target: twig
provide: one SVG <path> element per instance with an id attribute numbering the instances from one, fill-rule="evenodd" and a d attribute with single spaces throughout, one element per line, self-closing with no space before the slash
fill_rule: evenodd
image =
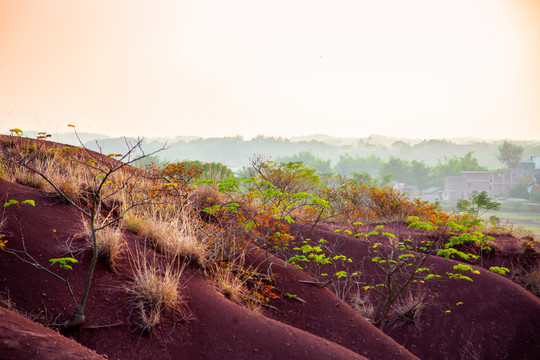
<path id="1" fill-rule="evenodd" d="M 118 322 L 118 323 L 103 325 L 86 326 L 83 328 L 88 329 L 97 329 L 108 328 L 120 326 L 125 324 L 122 322 Z"/>
<path id="2" fill-rule="evenodd" d="M 280 310 L 276 307 L 268 304 L 261 304 L 261 306 L 263 306 L 273 310 L 279 311 Z"/>
<path id="3" fill-rule="evenodd" d="M 301 298 L 297 296 L 292 297 L 289 299 L 292 299 L 304 304 L 307 304 L 307 301 L 306 301 Z"/>
<path id="4" fill-rule="evenodd" d="M 325 287 L 334 282 L 334 279 L 331 279 L 325 282 L 311 281 L 302 280 L 299 280 L 299 282 L 311 285 L 313 285 L 321 287 Z"/>

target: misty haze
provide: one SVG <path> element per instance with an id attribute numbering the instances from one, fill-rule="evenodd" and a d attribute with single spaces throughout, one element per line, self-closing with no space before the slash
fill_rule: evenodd
<path id="1" fill-rule="evenodd" d="M 167 0 L 0 0 L 0 359 L 199 359 L 250 360 L 449 359 L 538 359 L 540 352 L 540 3 L 536 0 L 345 0 L 341 1 Z"/>

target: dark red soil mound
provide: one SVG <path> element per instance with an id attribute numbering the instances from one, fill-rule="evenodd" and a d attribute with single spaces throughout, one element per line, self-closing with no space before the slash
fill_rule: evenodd
<path id="1" fill-rule="evenodd" d="M 70 336 L 81 344 L 111 358 L 120 359 L 307 359 L 362 359 L 364 353 L 380 359 L 416 358 L 390 338 L 351 312 L 335 306 L 336 298 L 328 291 L 316 295 L 312 307 L 293 309 L 285 302 L 279 312 L 288 313 L 298 311 L 305 314 L 306 324 L 298 321 L 288 323 L 271 314 L 255 314 L 230 301 L 216 291 L 199 270 L 189 267 L 184 270 L 182 286 L 185 292 L 186 306 L 190 319 L 186 321 L 168 319 L 151 335 L 146 335 L 133 325 L 134 316 L 124 290 L 125 280 L 131 277 L 128 260 L 124 259 L 116 274 L 101 265 L 97 267 L 85 313 L 88 320 L 83 330 Z M 5 211 L 7 240 L 10 248 L 22 250 L 21 231 L 28 251 L 40 264 L 47 264 L 50 258 L 65 256 L 65 243 L 78 231 L 79 215 L 69 206 L 38 190 L 0 180 L 0 200 L 34 200 L 37 206 L 7 207 Z M 8 253 L 0 253 L 0 286 L 5 299 L 9 298 L 10 304 L 36 321 L 47 325 L 64 321 L 74 312 L 74 306 L 64 284 L 45 272 L 25 263 Z M 74 292 L 81 293 L 91 253 L 87 251 L 82 253 L 69 276 Z M 280 274 L 282 279 L 296 284 L 295 277 L 299 274 L 288 269 Z M 141 248 L 142 240 L 133 235 L 127 235 L 130 248 Z M 314 322 L 317 317 L 321 322 L 318 328 Z M 64 270 L 54 270 L 63 275 Z M 339 328 L 340 323 L 349 325 Z M 323 329 L 330 323 L 329 330 Z M 303 315 L 295 315 L 300 320 Z"/>
<path id="2" fill-rule="evenodd" d="M 432 273 L 442 275 L 441 280 L 427 283 L 427 291 L 431 304 L 423 309 L 420 318 L 415 322 L 395 324 L 385 328 L 385 332 L 421 359 L 455 359 L 468 358 L 491 359 L 536 359 L 540 353 L 540 339 L 538 335 L 540 320 L 540 299 L 504 277 L 479 267 L 473 266 L 480 274 L 469 274 L 473 281 L 449 279 L 446 272 L 455 272 L 452 267 L 459 262 L 434 256 L 430 256 L 423 266 L 431 268 Z M 307 226 L 298 226 L 296 230 L 297 238 L 324 239 L 335 245 L 336 253 L 345 254 L 354 260 L 348 268 L 349 272 L 362 271 L 371 275 L 381 271 L 370 260 L 373 256 L 368 250 L 373 242 L 344 236 L 331 231 L 318 229 L 312 233 Z M 392 230 L 392 226 L 385 226 L 385 230 L 403 235 L 406 231 L 401 225 Z"/>
<path id="3" fill-rule="evenodd" d="M 276 288 L 282 294 L 281 298 L 273 300 L 263 314 L 255 314 L 232 302 L 216 291 L 199 268 L 187 267 L 182 277 L 186 319 L 170 316 L 150 335 L 142 333 L 134 324 L 135 315 L 131 308 L 125 290 L 126 281 L 132 277 L 129 259 L 123 258 L 116 273 L 98 263 L 86 309 L 87 323 L 84 329 L 65 338 L 54 331 L 5 310 L 0 311 L 0 358 L 53 358 L 55 348 L 59 358 L 98 358 L 89 349 L 113 359 L 361 359 L 537 359 L 540 352 L 540 339 L 537 335 L 540 322 L 540 300 L 504 277 L 478 267 L 480 274 L 470 274 L 473 282 L 449 279 L 447 273 L 452 271 L 456 261 L 430 256 L 425 264 L 433 273 L 441 275 L 441 279 L 426 285 L 426 306 L 422 309 L 421 316 L 413 321 L 387 323 L 383 332 L 372 325 L 327 288 L 300 282 L 313 280 L 307 273 L 271 256 L 272 271 L 276 276 Z M 35 201 L 36 206 L 11 206 L 3 208 L 6 225 L 4 232 L 10 248 L 22 251 L 22 239 L 29 253 L 41 264 L 47 265 L 50 258 L 66 256 L 66 241 L 78 245 L 73 235 L 78 232 L 80 216 L 74 209 L 60 200 L 35 189 L 0 180 L 0 203 L 10 199 Z M 49 274 L 5 252 L 0 252 L 0 300 L 38 323 L 49 325 L 64 322 L 74 311 L 73 302 L 63 283 Z M 309 227 L 298 225 L 293 229 L 297 240 L 308 237 L 327 240 L 336 253 L 345 254 L 354 261 L 347 266 L 347 272 L 358 271 L 371 277 L 381 273 L 371 260 L 370 241 L 356 239 L 318 228 L 312 233 Z M 69 276 L 75 294 L 81 294 L 91 254 L 87 249 L 81 252 Z M 144 249 L 143 240 L 132 234 L 125 234 L 129 248 L 133 251 Z M 266 258 L 254 252 L 248 262 L 266 268 Z M 403 236 L 410 236 L 402 223 L 384 228 Z M 505 261 L 504 252 L 488 260 L 492 265 Z M 65 276 L 65 270 L 54 269 L 56 273 Z M 286 298 L 285 293 L 295 294 L 296 298 Z"/>
<path id="4" fill-rule="evenodd" d="M 0 357 L 5 360 L 12 359 L 37 359 L 41 360 L 70 359 L 85 359 L 92 360 L 105 359 L 93 351 L 85 347 L 73 340 L 67 338 L 52 330 L 32 321 L 25 317 L 14 312 L 0 307 Z"/>
<path id="5" fill-rule="evenodd" d="M 314 281 L 311 277 L 304 272 L 290 265 L 286 265 L 282 260 L 271 257 L 272 271 L 276 276 L 277 280 L 276 287 L 282 294 L 286 293 L 298 295 L 290 300 L 284 295 L 271 303 L 276 309 L 269 311 L 268 316 L 295 327 L 332 341 L 371 359 L 378 359 L 391 358 L 396 359 L 415 358 L 404 348 L 396 345 L 395 341 L 373 326 L 357 312 L 343 302 L 332 292 L 326 288 L 310 285 L 302 281 Z M 256 264 L 260 268 L 265 269 L 265 256 L 251 258 L 252 264 Z"/>

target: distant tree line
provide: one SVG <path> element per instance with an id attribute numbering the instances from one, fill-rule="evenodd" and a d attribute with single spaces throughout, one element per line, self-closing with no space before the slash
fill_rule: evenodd
<path id="1" fill-rule="evenodd" d="M 232 168 L 237 176 L 247 175 L 242 168 L 255 155 L 261 155 L 267 159 L 285 163 L 301 162 L 321 174 L 346 175 L 366 183 L 385 185 L 395 182 L 406 183 L 424 189 L 433 186 L 443 186 L 445 176 L 458 176 L 461 171 L 487 171 L 486 163 L 495 171 L 504 171 L 517 167 L 525 152 L 531 155 L 540 155 L 540 142 L 472 142 L 465 144 L 457 144 L 447 140 L 426 140 L 414 144 L 406 141 L 392 141 L 388 138 L 376 138 L 358 139 L 346 144 L 335 140 L 327 142 L 314 140 L 306 141 L 292 141 L 288 139 L 258 136 L 249 141 L 239 137 L 181 140 L 172 141 L 160 155 L 167 159 L 188 159 L 206 164 L 205 176 L 210 178 L 231 176 Z M 101 145 L 106 152 L 122 153 L 126 139 L 105 139 Z M 164 163 L 162 159 L 149 157 L 144 159 L 144 163 Z M 164 144 L 151 140 L 148 144 L 151 150 Z M 503 168 L 496 169 L 497 164 L 503 164 Z M 522 185 L 519 192 L 524 193 Z M 147 165 L 141 162 L 140 166 Z"/>
<path id="2" fill-rule="evenodd" d="M 392 181 L 406 183 L 424 189 L 433 186 L 442 186 L 446 176 L 459 175 L 461 171 L 487 171 L 486 167 L 480 165 L 478 159 L 473 156 L 473 152 L 469 152 L 461 157 L 453 156 L 438 160 L 436 165 L 429 166 L 423 161 L 414 160 L 410 161 L 391 155 L 388 160 L 384 160 L 377 156 L 373 155 L 366 157 L 357 156 L 341 155 L 338 162 L 333 166 L 329 160 L 324 160 L 308 152 L 302 152 L 292 156 L 278 158 L 279 162 L 301 162 L 323 174 L 331 173 L 350 176 L 359 179 L 363 177 L 372 181 L 376 178 L 379 183 L 386 184 Z"/>
<path id="3" fill-rule="evenodd" d="M 367 159 L 363 167 L 372 174 L 379 172 L 380 159 L 387 160 L 392 156 L 411 161 L 425 162 L 427 166 L 436 166 L 438 159 L 444 159 L 444 156 L 453 157 L 462 157 L 472 151 L 481 164 L 491 169 L 495 169 L 503 163 L 506 168 L 514 166 L 516 157 L 540 155 L 540 141 L 516 141 L 516 142 L 464 140 L 458 143 L 447 140 L 426 140 L 418 142 L 380 137 L 344 140 L 336 139 L 302 139 L 294 141 L 289 139 L 259 136 L 248 140 L 241 137 L 213 138 L 178 138 L 167 141 L 155 139 L 147 139 L 144 150 L 153 151 L 166 145 L 164 151 L 160 152 L 160 158 L 169 161 L 174 161 L 187 159 L 205 162 L 219 162 L 236 169 L 249 165 L 249 159 L 255 155 L 260 155 L 274 160 L 290 158 L 290 161 L 304 153 L 310 153 L 323 161 L 317 167 L 331 166 L 335 172 L 343 172 L 336 167 L 343 166 L 346 173 L 348 165 L 342 157 L 351 157 L 355 163 L 358 157 Z M 125 153 L 125 138 L 99 139 L 99 146 L 93 141 L 85 145 L 90 149 L 97 150 L 101 149 L 107 153 Z M 328 170 L 320 169 L 323 173 Z"/>
<path id="4" fill-rule="evenodd" d="M 443 159 L 438 159 L 434 165 L 428 165 L 422 160 L 408 160 L 392 155 L 386 160 L 376 155 L 362 156 L 339 155 L 338 161 L 333 165 L 331 160 L 325 160 L 308 151 L 302 151 L 294 155 L 278 157 L 277 161 L 283 163 L 301 163 L 312 169 L 316 170 L 319 174 L 348 176 L 363 183 L 384 186 L 393 182 L 404 183 L 418 187 L 422 190 L 434 186 L 443 186 L 444 178 L 448 176 L 459 176 L 461 171 L 488 171 L 487 167 L 480 165 L 479 161 L 471 151 L 462 156 L 444 156 Z M 219 179 L 237 176 L 248 176 L 245 170 L 237 170 L 236 174 L 224 164 L 217 162 L 202 162 L 194 160 L 189 162 L 204 170 L 202 178 Z M 506 165 L 506 169 L 516 167 L 523 152 L 523 147 L 513 145 L 506 142 L 498 148 L 500 161 Z M 159 158 L 150 156 L 137 165 L 143 167 L 150 162 L 162 167 L 163 163 Z M 525 194 L 527 184 L 520 184 L 512 191 Z"/>

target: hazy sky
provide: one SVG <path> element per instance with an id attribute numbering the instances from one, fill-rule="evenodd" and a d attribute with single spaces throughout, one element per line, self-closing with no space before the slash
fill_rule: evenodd
<path id="1" fill-rule="evenodd" d="M 366 137 L 372 134 L 414 138 L 434 138 L 472 136 L 485 138 L 540 139 L 540 2 L 536 0 L 375 0 L 334 1 L 190 0 L 0 0 L 0 132 L 13 127 L 63 133 L 70 122 L 80 130 L 116 135 L 171 136 L 179 135 L 218 136 L 294 136 L 318 133 L 349 137 Z"/>

